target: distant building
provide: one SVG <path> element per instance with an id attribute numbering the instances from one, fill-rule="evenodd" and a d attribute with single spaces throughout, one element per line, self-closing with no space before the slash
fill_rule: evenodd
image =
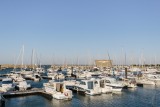
<path id="1" fill-rule="evenodd" d="M 95 63 L 97 67 L 102 67 L 100 68 L 108 67 L 112 67 L 112 60 L 95 60 Z"/>

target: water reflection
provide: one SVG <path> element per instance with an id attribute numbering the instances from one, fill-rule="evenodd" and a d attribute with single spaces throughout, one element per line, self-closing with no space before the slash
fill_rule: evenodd
<path id="1" fill-rule="evenodd" d="M 49 102 L 52 104 L 52 107 L 71 107 L 72 103 L 71 105 L 72 101 L 68 100 L 61 100 L 53 99 Z"/>
<path id="2" fill-rule="evenodd" d="M 99 106 L 104 107 L 142 107 L 150 107 L 154 105 L 156 105 L 156 107 L 160 106 L 160 89 L 158 88 L 155 90 L 154 88 L 144 87 L 146 88 L 140 87 L 136 88 L 138 89 L 132 90 L 123 90 L 122 94 L 104 94 L 96 96 L 80 95 L 78 93 L 74 93 L 73 99 L 69 101 L 65 100 L 57 100 L 55 99 L 49 100 L 41 96 L 37 95 L 21 97 L 11 98 L 7 99 L 6 107 L 95 107 Z"/>

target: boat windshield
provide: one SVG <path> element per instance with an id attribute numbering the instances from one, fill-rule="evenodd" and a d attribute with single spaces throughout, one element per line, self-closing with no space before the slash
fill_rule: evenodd
<path id="1" fill-rule="evenodd" d="M 88 84 L 88 89 L 93 89 L 93 81 L 89 81 Z"/>
<path id="2" fill-rule="evenodd" d="M 86 85 L 86 83 L 82 81 L 79 83 L 82 85 Z"/>
<path id="3" fill-rule="evenodd" d="M 2 84 L 12 84 L 12 81 L 2 81 Z"/>

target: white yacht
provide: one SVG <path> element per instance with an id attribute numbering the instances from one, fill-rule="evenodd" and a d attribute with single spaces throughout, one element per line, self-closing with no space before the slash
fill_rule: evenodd
<path id="1" fill-rule="evenodd" d="M 137 86 L 137 84 L 135 78 L 126 78 L 128 79 L 123 79 L 123 85 L 127 87 L 128 88 L 136 88 Z"/>
<path id="2" fill-rule="evenodd" d="M 158 82 L 160 82 L 160 75 L 156 74 L 148 74 L 147 77 L 147 79 Z"/>
<path id="3" fill-rule="evenodd" d="M 56 82 L 52 80 L 47 83 L 45 83 L 43 84 L 44 88 L 44 91 L 47 93 L 52 94 L 53 98 L 60 100 L 65 99 L 70 100 L 68 99 L 72 99 L 73 94 L 72 96 L 72 91 L 67 89 L 66 88 L 65 84 L 62 82 Z"/>
<path id="4" fill-rule="evenodd" d="M 48 68 L 47 71 L 50 72 L 54 72 L 54 70 L 51 66 L 51 68 Z"/>
<path id="5" fill-rule="evenodd" d="M 150 85 L 156 85 L 156 83 L 155 82 L 145 78 L 137 78 L 136 81 L 137 84 Z"/>
<path id="6" fill-rule="evenodd" d="M 40 73 L 45 73 L 45 72 L 44 68 L 43 68 L 39 67 L 41 68 L 37 68 L 36 67 L 35 72 L 42 74 Z"/>
<path id="7" fill-rule="evenodd" d="M 2 78 L 2 83 L 0 89 L 1 91 L 5 92 L 10 91 L 15 89 L 15 86 L 13 84 L 13 80 L 10 78 L 4 78 L 3 80 Z"/>
<path id="8" fill-rule="evenodd" d="M 47 77 L 51 79 L 55 79 L 55 76 L 58 74 L 55 72 L 48 72 L 47 75 Z"/>
<path id="9" fill-rule="evenodd" d="M 36 73 L 38 72 L 32 72 L 34 73 L 30 73 L 23 75 L 25 79 L 30 79 L 35 81 L 39 81 L 40 79 L 40 74 Z"/>
<path id="10" fill-rule="evenodd" d="M 32 87 L 31 86 L 30 84 L 29 84 L 25 81 L 21 81 L 21 83 L 20 81 L 16 87 L 18 90 L 26 90 Z"/>
<path id="11" fill-rule="evenodd" d="M 72 89 L 74 90 L 78 90 L 76 91 L 81 92 L 88 95 L 96 95 L 101 94 L 101 89 L 99 85 L 96 85 L 99 83 L 95 82 L 94 78 L 92 81 L 92 79 L 90 80 L 82 80 L 76 84 L 74 88 Z"/>
<path id="12" fill-rule="evenodd" d="M 101 93 L 111 93 L 112 91 L 112 87 L 106 85 L 105 79 L 104 78 L 102 79 L 95 79 L 95 81 L 94 82 L 97 87 L 100 87 Z"/>
<path id="13" fill-rule="evenodd" d="M 26 80 L 20 75 L 22 74 L 12 74 L 11 73 L 10 78 L 12 78 L 14 82 L 20 82 Z"/>
<path id="14" fill-rule="evenodd" d="M 121 83 L 123 82 L 118 81 L 114 78 L 110 77 L 107 77 L 105 78 L 106 86 L 112 87 L 112 92 L 121 92 L 123 87 L 125 86 Z"/>
<path id="15" fill-rule="evenodd" d="M 87 71 L 79 71 L 81 72 L 76 72 L 75 74 L 78 78 L 82 79 L 91 78 L 93 76 L 91 75 L 95 73 Z"/>
<path id="16" fill-rule="evenodd" d="M 65 79 L 65 77 L 63 73 L 57 73 L 57 76 L 56 74 L 55 79 Z"/>

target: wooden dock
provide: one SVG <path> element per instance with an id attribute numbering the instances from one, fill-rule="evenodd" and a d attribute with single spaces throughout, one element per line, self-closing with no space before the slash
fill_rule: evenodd
<path id="1" fill-rule="evenodd" d="M 18 97 L 22 96 L 35 95 L 40 95 L 50 100 L 53 98 L 51 94 L 46 93 L 43 89 L 39 88 L 36 88 L 34 89 L 22 91 L 13 91 L 9 92 L 1 93 L 1 98 L 3 98 L 1 101 L 1 105 L 0 103 L 1 107 L 5 107 L 5 101 L 7 98 Z"/>

